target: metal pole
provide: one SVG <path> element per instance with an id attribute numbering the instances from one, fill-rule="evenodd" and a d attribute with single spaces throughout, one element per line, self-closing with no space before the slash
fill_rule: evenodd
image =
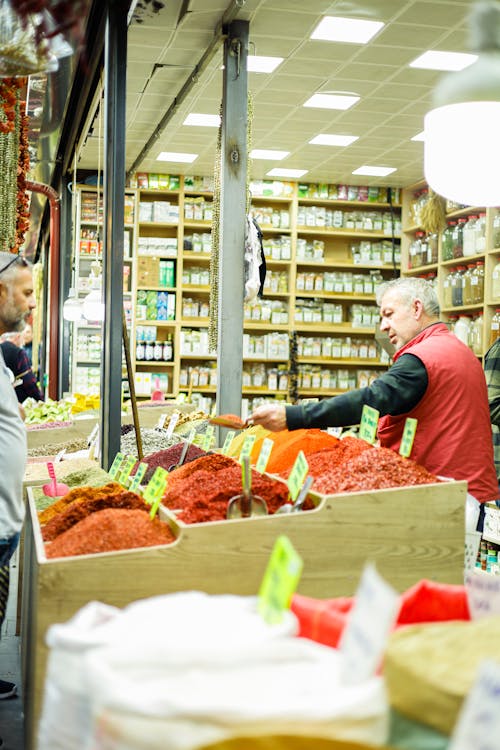
<path id="1" fill-rule="evenodd" d="M 120 448 L 122 385 L 122 321 L 123 299 L 123 242 L 125 175 L 125 115 L 127 48 L 127 15 L 129 2 L 125 0 L 108 0 L 105 38 L 104 157 L 104 190 L 103 279 L 105 310 L 101 378 L 101 464 L 104 469 L 108 469 Z"/>
<path id="2" fill-rule="evenodd" d="M 71 344 L 71 323 L 63 319 L 62 312 L 62 307 L 72 284 L 72 205 L 71 196 L 68 188 L 69 178 L 65 175 L 61 180 L 60 186 L 61 206 L 60 267 L 60 291 L 59 295 L 60 311 L 59 324 L 60 328 L 59 347 L 59 373 L 58 377 L 59 391 L 60 399 L 65 392 L 69 392 L 70 374 Z"/>
<path id="3" fill-rule="evenodd" d="M 224 60 L 222 125 L 219 276 L 218 350 L 217 359 L 217 413 L 241 413 L 243 335 L 244 267 L 244 247 L 246 216 L 247 136 L 247 63 L 249 23 L 245 21 L 234 21 L 229 26 L 224 48 Z"/>

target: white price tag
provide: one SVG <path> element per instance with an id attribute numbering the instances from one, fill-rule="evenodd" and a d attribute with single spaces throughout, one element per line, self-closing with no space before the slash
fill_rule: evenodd
<path id="1" fill-rule="evenodd" d="M 477 678 L 464 702 L 452 735 L 448 750 L 497 750 L 499 744 L 498 740 L 500 736 L 500 665 L 492 661 L 484 661 L 479 667 Z"/>
<path id="2" fill-rule="evenodd" d="M 339 649 L 344 659 L 344 680 L 350 683 L 361 682 L 373 676 L 378 668 L 390 633 L 396 620 L 400 605 L 400 596 L 378 573 L 373 564 L 366 564 L 355 597 L 355 602 L 349 616 L 348 622 L 340 640 Z"/>
<path id="3" fill-rule="evenodd" d="M 500 577 L 484 572 L 472 570 L 465 575 L 465 583 L 470 613 L 473 620 L 487 616 L 500 614 Z"/>
<path id="4" fill-rule="evenodd" d="M 168 424 L 166 437 L 171 438 L 173 434 L 175 428 L 178 422 L 179 418 L 179 413 L 174 413 L 171 417 Z"/>
<path id="5" fill-rule="evenodd" d="M 157 425 L 157 429 L 163 429 L 166 419 L 167 415 L 165 414 L 161 414 L 158 421 Z"/>
<path id="6" fill-rule="evenodd" d="M 99 423 L 96 423 L 96 424 L 92 430 L 87 440 L 87 445 L 90 446 L 96 437 L 99 429 Z"/>
<path id="7" fill-rule="evenodd" d="M 58 452 L 54 458 L 54 463 L 57 463 L 61 461 L 66 453 L 66 449 L 65 448 Z"/>

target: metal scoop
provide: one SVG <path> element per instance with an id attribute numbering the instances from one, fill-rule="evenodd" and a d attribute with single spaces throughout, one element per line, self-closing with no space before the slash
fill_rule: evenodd
<path id="1" fill-rule="evenodd" d="M 230 499 L 228 504 L 226 516 L 227 519 L 238 518 L 246 518 L 258 515 L 268 515 L 268 510 L 267 505 L 263 498 L 251 494 L 251 473 L 249 460 L 249 456 L 244 456 L 242 460 L 242 477 L 243 493 L 235 496 Z"/>
<path id="2" fill-rule="evenodd" d="M 185 459 L 189 448 L 190 443 L 187 439 L 185 442 L 178 461 L 177 463 L 172 465 L 168 468 L 168 472 L 170 472 L 178 468 L 183 465 Z"/>
<path id="3" fill-rule="evenodd" d="M 307 497 L 310 488 L 313 482 L 313 477 L 309 475 L 305 480 L 303 485 L 296 499 L 295 503 L 287 503 L 281 506 L 274 514 L 286 514 L 301 511 L 303 505 Z"/>

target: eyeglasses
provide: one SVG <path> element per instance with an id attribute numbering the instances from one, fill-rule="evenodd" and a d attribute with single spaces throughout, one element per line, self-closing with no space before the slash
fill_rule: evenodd
<path id="1" fill-rule="evenodd" d="M 29 265 L 28 261 L 23 257 L 25 256 L 18 255 L 14 255 L 12 260 L 10 260 L 4 268 L 0 270 L 0 274 L 4 273 L 9 268 L 16 263 L 18 263 L 23 267 L 28 267 Z"/>

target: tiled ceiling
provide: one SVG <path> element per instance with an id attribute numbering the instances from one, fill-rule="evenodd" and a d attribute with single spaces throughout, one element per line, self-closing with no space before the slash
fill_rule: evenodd
<path id="1" fill-rule="evenodd" d="M 285 57 L 284 61 L 273 74 L 249 73 L 249 88 L 253 97 L 253 147 L 287 150 L 291 154 L 280 162 L 254 160 L 251 166 L 252 178 L 264 178 L 267 171 L 275 166 L 309 170 L 303 180 L 360 184 L 409 185 L 423 176 L 423 144 L 410 139 L 423 130 L 423 118 L 432 103 L 432 90 L 442 73 L 409 67 L 409 63 L 427 49 L 468 52 L 468 16 L 474 0 L 245 0 L 165 0 L 163 9 L 137 23 L 133 18 L 129 28 L 127 78 L 126 166 L 129 170 L 214 37 L 214 31 L 225 12 L 237 7 L 236 18 L 249 21 L 251 54 Z M 138 171 L 212 175 L 217 128 L 183 126 L 188 112 L 219 114 L 222 86 L 222 49 L 221 45 L 144 159 L 137 166 Z M 383 29 L 366 45 L 310 40 L 311 33 L 325 14 L 384 21 Z M 347 111 L 306 108 L 302 105 L 314 92 L 352 91 L 362 98 Z M 99 147 L 98 129 L 94 127 L 81 148 L 79 166 L 86 169 L 97 168 Z M 319 133 L 356 135 L 360 138 L 347 148 L 311 145 L 307 142 Z M 190 166 L 156 161 L 159 151 L 186 151 L 200 154 Z M 395 172 L 386 178 L 355 177 L 351 172 L 364 164 L 397 168 Z"/>

